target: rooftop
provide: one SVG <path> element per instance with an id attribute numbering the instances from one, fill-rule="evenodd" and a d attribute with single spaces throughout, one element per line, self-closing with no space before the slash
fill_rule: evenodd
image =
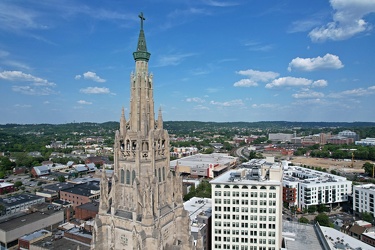
<path id="1" fill-rule="evenodd" d="M 20 238 L 21 239 L 27 241 L 29 241 L 40 238 L 49 234 L 50 236 L 51 234 L 51 232 L 43 229 L 41 230 L 39 230 L 29 234 L 27 234 Z"/>
<path id="2" fill-rule="evenodd" d="M 206 224 L 198 223 L 197 218 L 198 215 L 210 217 L 212 212 L 212 200 L 208 198 L 204 198 L 194 197 L 189 200 L 185 202 L 184 203 L 184 209 L 188 211 L 191 221 L 191 230 L 194 231 L 194 230 L 199 231 L 197 230 L 201 228 Z"/>
<path id="3" fill-rule="evenodd" d="M 282 230 L 282 234 L 285 241 L 285 248 L 289 250 L 300 250 L 305 248 L 308 246 L 309 249 L 315 249 L 313 250 L 323 249 L 315 232 L 313 225 L 309 224 L 304 224 L 293 222 L 287 221 L 283 221 Z"/>
<path id="4" fill-rule="evenodd" d="M 190 156 L 189 156 L 176 160 L 170 162 L 170 166 L 185 165 L 191 166 L 194 167 L 207 167 L 207 165 L 212 164 L 217 164 L 224 165 L 236 160 L 236 157 L 230 156 L 226 154 L 214 153 L 212 154 L 198 154 Z"/>
<path id="5" fill-rule="evenodd" d="M 262 170 L 256 167 L 251 169 L 247 169 L 231 170 L 226 172 L 214 179 L 209 182 L 212 184 L 259 184 L 261 183 L 265 185 L 281 185 L 281 181 L 276 179 L 269 178 L 267 174 L 270 170 L 277 170 L 281 172 L 281 167 L 277 165 L 273 165 L 270 167 L 263 167 L 263 172 L 268 172 L 264 175 L 262 175 Z"/>
<path id="6" fill-rule="evenodd" d="M 284 174 L 283 179 L 284 182 L 297 182 L 309 184 L 318 184 L 323 183 L 338 182 L 349 181 L 344 177 L 335 175 L 324 172 L 314 170 L 306 168 L 294 166 L 289 166 L 288 168 L 284 170 Z"/>
<path id="7" fill-rule="evenodd" d="M 53 237 L 49 237 L 34 243 L 31 245 L 39 247 L 43 249 L 60 250 L 76 250 L 79 245 L 79 250 L 90 250 L 90 246 L 81 242 L 78 241 L 65 238 L 60 238 L 60 239 Z"/>
<path id="8" fill-rule="evenodd" d="M 14 206 L 36 200 L 40 199 L 44 199 L 44 197 L 39 196 L 32 194 L 18 194 L 20 195 L 16 195 L 5 198 L 0 198 L 0 204 L 4 205 L 6 208 Z"/>
<path id="9" fill-rule="evenodd" d="M 15 185 L 13 183 L 5 182 L 0 182 L 0 188 L 3 188 L 13 186 Z"/>
<path id="10" fill-rule="evenodd" d="M 26 224 L 29 224 L 34 222 L 37 221 L 45 219 L 50 216 L 56 213 L 63 213 L 63 211 L 61 210 L 46 210 L 48 211 L 40 212 L 36 212 L 28 214 L 23 214 L 17 217 L 11 218 L 13 219 L 6 220 L 0 223 L 0 230 L 8 232 L 12 230 L 16 229 Z"/>
<path id="11" fill-rule="evenodd" d="M 73 187 L 63 190 L 61 191 L 80 195 L 89 197 L 89 196 L 93 195 L 93 192 L 91 191 L 99 191 L 100 189 L 100 183 L 95 181 L 96 182 L 90 182 L 79 184 Z"/>
<path id="12" fill-rule="evenodd" d="M 60 182 L 62 183 L 58 183 L 46 185 L 43 188 L 43 190 L 54 191 L 58 192 L 58 191 L 73 187 L 74 187 L 75 184 L 67 182 Z"/>
<path id="13" fill-rule="evenodd" d="M 343 233 L 335 229 L 328 227 L 321 226 L 321 229 L 331 249 L 355 249 L 368 250 L 372 250 L 375 249 L 371 246 L 346 234 Z"/>
<path id="14" fill-rule="evenodd" d="M 77 208 L 91 211 L 98 212 L 99 210 L 99 202 L 91 202 L 87 203 L 77 206 Z"/>

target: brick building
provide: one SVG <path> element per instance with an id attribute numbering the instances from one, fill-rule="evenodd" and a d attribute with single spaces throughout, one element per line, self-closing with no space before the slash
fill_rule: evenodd
<path id="1" fill-rule="evenodd" d="M 99 198 L 100 196 L 100 187 L 99 182 L 95 181 L 85 183 L 76 185 L 76 186 L 63 190 L 60 191 L 60 199 L 64 201 L 67 201 L 71 203 L 73 207 L 75 207 L 83 204 L 88 203 Z"/>
<path id="2" fill-rule="evenodd" d="M 0 195 L 1 195 L 9 193 L 14 192 L 14 184 L 12 183 L 4 182 L 0 182 Z"/>
<path id="3" fill-rule="evenodd" d="M 88 220 L 96 217 L 96 214 L 98 214 L 99 208 L 99 202 L 97 202 L 93 201 L 95 202 L 86 203 L 75 207 L 75 218 L 79 220 Z"/>

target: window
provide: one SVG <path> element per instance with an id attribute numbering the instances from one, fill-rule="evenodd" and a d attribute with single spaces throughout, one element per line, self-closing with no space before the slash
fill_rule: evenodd
<path id="1" fill-rule="evenodd" d="M 165 181 L 165 167 L 163 167 L 162 170 L 163 177 L 163 181 Z"/>
<path id="2" fill-rule="evenodd" d="M 124 184 L 124 180 L 125 176 L 124 178 L 125 173 L 124 175 L 124 171 L 125 170 L 121 169 L 120 178 L 121 183 Z"/>
<path id="3" fill-rule="evenodd" d="M 161 169 L 159 167 L 158 172 L 159 178 L 159 182 L 161 182 L 161 176 L 162 178 L 161 173 Z"/>
<path id="4" fill-rule="evenodd" d="M 130 184 L 130 171 L 128 170 L 126 170 L 126 184 Z"/>
<path id="5" fill-rule="evenodd" d="M 131 183 L 132 185 L 136 177 L 135 169 L 134 171 L 133 169 L 132 174 L 132 183 Z"/>

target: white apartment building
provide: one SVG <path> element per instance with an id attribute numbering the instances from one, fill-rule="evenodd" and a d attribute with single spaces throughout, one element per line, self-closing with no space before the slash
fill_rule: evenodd
<path id="1" fill-rule="evenodd" d="M 210 182 L 212 187 L 212 249 L 256 250 L 277 250 L 281 248 L 282 234 L 282 168 L 278 165 L 256 167 L 248 169 L 232 170 L 225 173 L 214 179 Z"/>
<path id="2" fill-rule="evenodd" d="M 375 146 L 375 138 L 365 138 L 367 139 L 362 139 L 359 141 L 355 141 L 355 145 L 370 146 Z"/>
<path id="3" fill-rule="evenodd" d="M 375 217 L 374 204 L 375 189 L 375 185 L 373 184 L 365 184 L 361 185 L 353 186 L 353 212 L 358 215 L 361 213 L 366 212 L 371 213 L 373 217 Z"/>
<path id="4" fill-rule="evenodd" d="M 288 142 L 288 141 L 290 142 L 294 136 L 293 134 L 277 133 L 269 133 L 269 140 L 274 141 Z"/>
<path id="5" fill-rule="evenodd" d="M 297 205 L 300 210 L 307 208 L 312 205 L 316 205 L 323 204 L 332 206 L 333 205 L 339 205 L 340 203 L 348 201 L 348 197 L 352 192 L 352 182 L 343 177 L 302 167 L 291 166 L 286 170 L 284 170 L 283 182 L 285 187 L 287 184 L 291 186 L 297 186 Z"/>

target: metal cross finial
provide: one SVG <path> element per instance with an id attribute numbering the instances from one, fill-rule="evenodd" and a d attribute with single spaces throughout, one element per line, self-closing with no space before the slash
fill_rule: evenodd
<path id="1" fill-rule="evenodd" d="M 141 30 L 143 30 L 143 22 L 145 19 L 143 15 L 143 12 L 141 12 L 139 16 L 139 17 L 141 20 Z"/>

